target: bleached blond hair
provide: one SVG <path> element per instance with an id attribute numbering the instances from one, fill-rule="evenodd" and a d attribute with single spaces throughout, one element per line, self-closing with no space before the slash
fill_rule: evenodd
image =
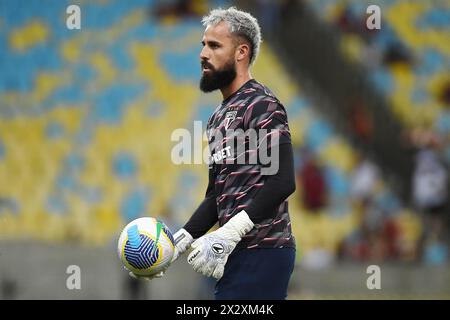
<path id="1" fill-rule="evenodd" d="M 231 7 L 227 9 L 218 8 L 213 10 L 206 16 L 202 17 L 202 22 L 205 27 L 212 25 L 216 25 L 222 21 L 228 22 L 230 32 L 235 35 L 243 38 L 249 42 L 251 46 L 250 65 L 252 65 L 257 58 L 262 40 L 261 37 L 261 30 L 259 25 L 257 19 L 250 14 L 246 12 L 239 10 L 234 7 Z"/>

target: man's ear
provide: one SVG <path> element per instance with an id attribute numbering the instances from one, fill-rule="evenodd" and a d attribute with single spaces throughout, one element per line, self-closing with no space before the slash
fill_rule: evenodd
<path id="1" fill-rule="evenodd" d="M 244 42 L 244 43 L 239 44 L 239 45 L 236 50 L 236 59 L 237 61 L 241 61 L 247 59 L 250 61 L 250 48 L 249 44 L 248 44 Z"/>

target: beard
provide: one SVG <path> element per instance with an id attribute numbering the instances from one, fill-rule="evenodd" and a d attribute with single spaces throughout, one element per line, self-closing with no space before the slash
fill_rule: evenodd
<path id="1" fill-rule="evenodd" d="M 203 73 L 203 74 L 200 80 L 200 90 L 206 93 L 228 86 L 236 77 L 237 74 L 236 71 L 235 61 L 231 60 L 220 70 L 216 70 L 212 65 L 207 62 L 202 62 L 202 66 L 205 65 L 209 68 L 210 72 L 209 73 Z"/>

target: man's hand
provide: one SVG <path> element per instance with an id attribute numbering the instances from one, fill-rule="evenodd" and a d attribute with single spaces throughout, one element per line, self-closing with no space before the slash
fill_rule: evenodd
<path id="1" fill-rule="evenodd" d="M 182 254 L 190 247 L 193 241 L 193 237 L 183 228 L 180 229 L 180 230 L 175 233 L 173 237 L 175 242 L 175 248 L 173 257 L 171 261 L 172 264 L 181 254 Z"/>
<path id="2" fill-rule="evenodd" d="M 155 274 L 147 276 L 143 276 L 137 275 L 130 271 L 129 274 L 132 278 L 146 280 L 151 280 L 155 278 L 159 278 L 163 277 L 166 271 L 171 264 L 182 254 L 188 249 L 193 241 L 192 237 L 186 230 L 182 228 L 174 234 L 175 245 L 174 248 L 174 254 L 170 263 L 166 267 L 165 269 Z"/>
<path id="3" fill-rule="evenodd" d="M 250 219 L 245 211 L 241 211 L 232 218 L 222 227 L 197 239 L 192 245 L 193 250 L 188 257 L 188 263 L 192 266 L 194 270 L 208 277 L 212 276 L 217 279 L 221 278 L 223 274 L 225 265 L 227 261 L 228 257 L 245 234 L 249 232 L 253 228 L 254 224 Z"/>

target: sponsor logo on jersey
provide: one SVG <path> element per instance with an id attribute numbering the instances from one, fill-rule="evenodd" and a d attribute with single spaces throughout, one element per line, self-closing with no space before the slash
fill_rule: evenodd
<path id="1" fill-rule="evenodd" d="M 213 162 L 217 163 L 226 158 L 231 157 L 231 146 L 229 146 L 227 147 L 219 150 L 211 156 L 211 160 L 210 158 L 211 163 Z"/>

